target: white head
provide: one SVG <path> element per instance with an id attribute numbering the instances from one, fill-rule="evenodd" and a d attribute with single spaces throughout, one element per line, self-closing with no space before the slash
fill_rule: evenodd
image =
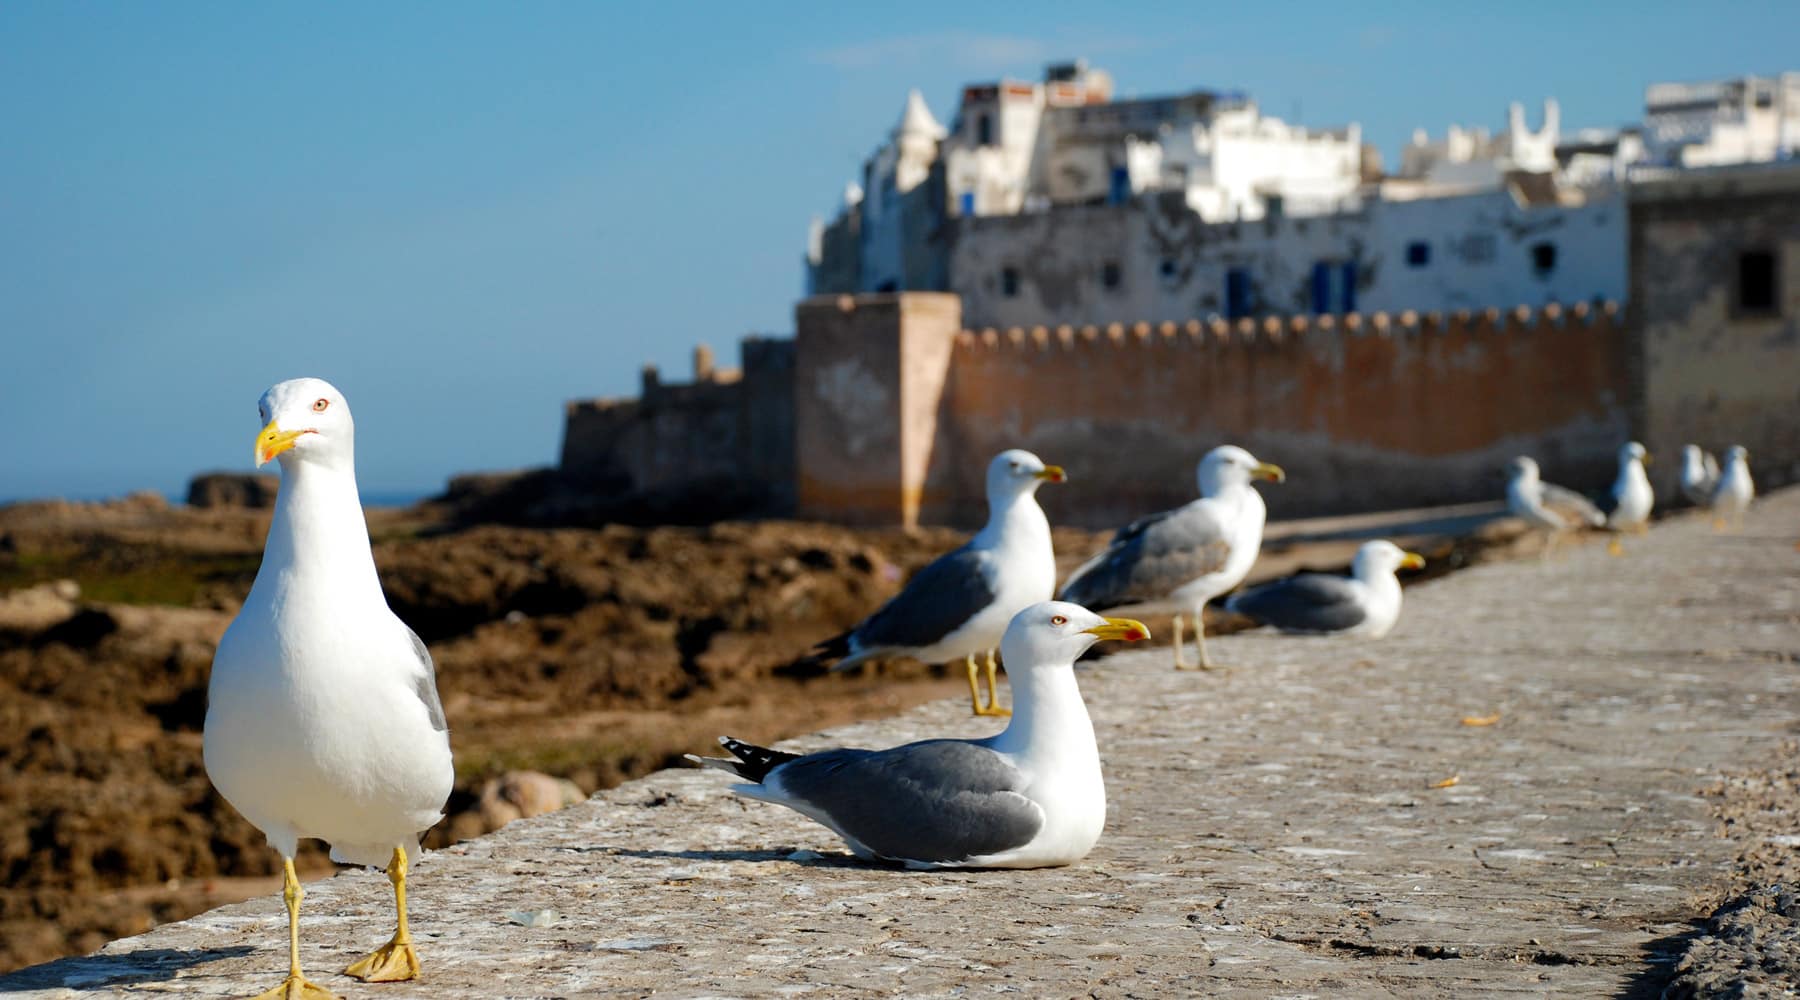
<path id="1" fill-rule="evenodd" d="M 1699 446 L 1692 444 L 1683 445 L 1682 453 L 1684 466 L 1691 468 L 1700 468 L 1703 464 L 1703 452 Z"/>
<path id="2" fill-rule="evenodd" d="M 255 441 L 255 462 L 258 467 L 277 457 L 284 470 L 290 470 L 297 461 L 350 471 L 354 466 L 354 425 L 348 405 L 341 393 L 329 383 L 317 378 L 299 378 L 278 383 L 264 393 L 259 401 L 259 415 L 264 424 Z"/>
<path id="3" fill-rule="evenodd" d="M 1733 445 L 1726 451 L 1726 460 L 1728 464 L 1747 463 L 1748 450 L 1743 446 L 1738 445 Z"/>
<path id="4" fill-rule="evenodd" d="M 1422 569 L 1425 565 L 1424 557 L 1416 553 L 1408 552 L 1385 540 L 1367 542 L 1360 547 L 1353 561 L 1352 573 L 1360 579 L 1371 579 L 1379 575 L 1392 575 L 1401 569 Z"/>
<path id="5" fill-rule="evenodd" d="M 1020 449 L 1009 449 L 998 454 L 990 461 L 986 478 L 986 490 L 990 503 L 1022 494 L 1032 493 L 1044 482 L 1066 482 L 1064 470 L 1060 466 L 1046 465 L 1036 454 Z"/>
<path id="6" fill-rule="evenodd" d="M 1149 638 L 1149 631 L 1142 623 L 1132 619 L 1103 617 L 1078 605 L 1066 602 L 1046 601 L 1029 606 L 1013 617 L 1002 639 L 1001 652 L 1010 672 L 1015 664 L 1022 670 L 1040 667 L 1072 665 L 1091 645 L 1103 639 L 1135 641 Z"/>
<path id="7" fill-rule="evenodd" d="M 1215 448 L 1206 454 L 1199 463 L 1196 475 L 1201 496 L 1215 496 L 1229 487 L 1246 486 L 1254 479 L 1263 479 L 1278 483 L 1285 481 L 1285 472 L 1278 466 L 1261 462 L 1243 448 L 1231 445 L 1226 445 Z"/>
<path id="8" fill-rule="evenodd" d="M 1540 476 L 1539 467 L 1535 460 L 1527 456 L 1517 456 L 1508 463 L 1506 467 L 1509 479 L 1513 481 L 1536 482 Z"/>
<path id="9" fill-rule="evenodd" d="M 1630 441 L 1620 447 L 1618 454 L 1618 460 L 1621 466 L 1636 462 L 1642 464 L 1650 461 L 1649 454 L 1646 449 L 1640 442 Z"/>

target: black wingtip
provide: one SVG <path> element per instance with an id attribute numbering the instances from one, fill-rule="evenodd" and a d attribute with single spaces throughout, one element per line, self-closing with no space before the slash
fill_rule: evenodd
<path id="1" fill-rule="evenodd" d="M 719 737 L 719 744 L 741 762 L 737 768 L 739 774 L 747 779 L 760 783 L 776 767 L 799 758 L 799 755 L 771 749 L 728 737 Z"/>
<path id="2" fill-rule="evenodd" d="M 830 672 L 830 666 L 850 654 L 850 639 L 853 631 L 846 631 L 818 643 L 792 662 L 777 667 L 771 672 L 778 676 L 800 678 L 822 676 Z"/>

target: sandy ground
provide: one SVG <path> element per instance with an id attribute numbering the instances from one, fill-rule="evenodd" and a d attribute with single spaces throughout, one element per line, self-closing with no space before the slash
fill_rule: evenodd
<path id="1" fill-rule="evenodd" d="M 843 995 L 957 996 L 990 991 L 1038 996 L 1565 995 L 1657 996 L 1674 977 L 1677 996 L 1792 985 L 1793 900 L 1758 884 L 1793 874 L 1795 739 L 1800 733 L 1800 490 L 1765 501 L 1741 535 L 1715 535 L 1696 517 L 1661 524 L 1619 560 L 1590 545 L 1543 566 L 1532 560 L 1488 564 L 1410 589 L 1401 628 L 1381 644 L 1243 634 L 1220 639 L 1214 651 L 1238 668 L 1219 674 L 1174 673 L 1160 649 L 1108 657 L 1082 674 L 1106 765 L 1110 808 L 1106 837 L 1084 863 L 1053 871 L 907 873 L 854 862 L 826 831 L 788 811 L 732 797 L 718 773 L 663 770 L 574 806 L 435 853 L 417 872 L 412 903 L 426 974 L 419 983 L 369 988 L 334 973 L 389 932 L 387 885 L 376 873 L 348 873 L 310 889 L 304 961 L 325 985 L 348 996 L 438 997 Z M 89 996 L 152 988 L 199 996 L 241 995 L 273 984 L 283 963 L 283 915 L 273 897 L 236 905 L 3 980 L 0 989 Z M 795 742 L 874 744 L 991 729 L 949 699 Z"/>

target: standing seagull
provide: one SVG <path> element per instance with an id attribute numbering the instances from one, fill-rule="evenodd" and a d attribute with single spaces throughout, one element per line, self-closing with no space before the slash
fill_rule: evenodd
<path id="1" fill-rule="evenodd" d="M 1201 498 L 1179 508 L 1140 519 L 1117 532 L 1105 550 L 1073 572 L 1060 593 L 1062 599 L 1101 610 L 1129 608 L 1141 614 L 1172 611 L 1175 668 L 1213 669 L 1205 647 L 1204 607 L 1207 601 L 1236 587 L 1252 567 L 1260 548 L 1266 515 L 1264 500 L 1250 484 L 1254 478 L 1283 483 L 1286 474 L 1277 466 L 1261 462 L 1242 448 L 1228 445 L 1213 449 L 1198 464 L 1197 477 Z M 1182 618 L 1184 611 L 1193 615 L 1199 663 L 1190 665 L 1183 657 Z"/>
<path id="2" fill-rule="evenodd" d="M 1000 453 L 990 462 L 986 477 L 989 522 L 968 543 L 936 559 L 914 575 L 899 594 L 850 631 L 821 643 L 812 655 L 844 657 L 831 669 L 844 670 L 870 659 L 907 656 L 932 664 L 965 657 L 974 715 L 1008 715 L 1008 710 L 998 705 L 994 651 L 1013 616 L 1023 608 L 1053 596 L 1056 573 L 1049 523 L 1034 495 L 1043 482 L 1065 482 L 1065 471 L 1017 448 Z M 987 704 L 981 702 L 975 654 L 986 651 Z"/>
<path id="3" fill-rule="evenodd" d="M 1697 506 L 1709 503 L 1720 476 L 1720 470 L 1716 459 L 1697 445 L 1689 444 L 1683 447 L 1683 457 L 1680 472 L 1680 487 L 1685 497 Z"/>
<path id="4" fill-rule="evenodd" d="M 1519 455 L 1508 464 L 1509 479 L 1506 496 L 1509 513 L 1548 533 L 1548 539 L 1541 555 L 1546 560 L 1564 532 L 1585 527 L 1601 528 L 1606 524 L 1606 516 L 1588 499 L 1575 491 L 1553 484 L 1541 482 L 1538 464 L 1531 458 Z"/>
<path id="5" fill-rule="evenodd" d="M 385 865 L 396 896 L 397 929 L 389 943 L 345 970 L 363 981 L 405 980 L 419 975 L 406 917 L 406 877 L 409 857 L 418 858 L 420 833 L 441 819 L 454 777 L 446 725 L 426 645 L 388 608 L 375 568 L 354 474 L 353 420 L 341 392 L 320 379 L 297 379 L 276 384 L 261 397 L 255 464 L 279 457 L 283 478 L 258 575 L 241 610 L 222 638 L 213 662 L 204 735 L 204 760 L 210 779 L 229 802 L 263 832 L 284 861 L 284 894 L 289 920 L 290 971 L 283 983 L 257 1000 L 331 997 L 303 976 L 299 959 L 299 911 L 303 893 L 292 862 L 301 836 L 326 840 L 336 861 L 371 866 Z"/>
<path id="6" fill-rule="evenodd" d="M 1747 461 L 1747 451 L 1743 446 L 1734 445 L 1727 451 L 1724 470 L 1711 498 L 1714 530 L 1725 528 L 1728 517 L 1734 528 L 1741 528 L 1745 512 L 1755 494 L 1754 487 Z"/>
<path id="7" fill-rule="evenodd" d="M 1615 533 L 1631 532 L 1641 533 L 1647 530 L 1650 515 L 1654 506 L 1654 493 L 1644 466 L 1651 460 L 1643 444 L 1633 441 L 1622 445 L 1618 453 L 1618 474 L 1603 507 L 1607 517 L 1606 526 Z M 1624 553 L 1620 542 L 1616 536 L 1609 545 L 1609 554 L 1618 555 Z"/>
<path id="8" fill-rule="evenodd" d="M 835 749 L 801 756 L 722 738 L 719 742 L 738 759 L 688 757 L 691 761 L 725 770 L 750 783 L 732 786 L 739 794 L 790 807 L 834 831 L 858 857 L 902 863 L 910 868 L 1027 868 L 1065 865 L 1083 859 L 1100 837 L 1107 809 L 1095 735 L 1073 671 L 1074 660 L 1101 638 L 1131 641 L 1148 638 L 1148 630 L 1138 621 L 1102 617 L 1072 604 L 1042 601 L 1018 613 L 1004 633 L 1002 649 L 1014 694 L 1013 716 L 1000 735 L 978 740 L 936 739 L 883 750 Z"/>
<path id="9" fill-rule="evenodd" d="M 1289 633 L 1368 636 L 1377 639 L 1384 637 L 1397 622 L 1402 606 L 1402 588 L 1395 574 L 1400 569 L 1422 569 L 1426 562 L 1421 555 L 1404 551 L 1390 542 L 1377 540 L 1362 545 L 1354 558 L 1350 577 L 1316 573 L 1301 573 L 1244 590 L 1226 601 L 1227 609 Z"/>

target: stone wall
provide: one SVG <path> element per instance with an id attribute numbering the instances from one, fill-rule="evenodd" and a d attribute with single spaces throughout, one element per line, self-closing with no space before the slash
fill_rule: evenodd
<path id="1" fill-rule="evenodd" d="M 1674 459 L 1681 445 L 1693 442 L 1718 453 L 1733 443 L 1748 447 L 1754 476 L 1761 488 L 1800 480 L 1800 172 L 1791 167 L 1763 166 L 1688 173 L 1679 178 L 1636 186 L 1632 206 L 1632 313 L 1643 338 L 1636 368 L 1643 404 L 1636 420 L 1651 451 Z M 1659 490 L 1673 490 L 1679 463 L 1670 460 L 1653 469 Z M 1757 275 L 1745 273 L 1766 266 L 1772 287 L 1760 289 Z"/>
<path id="2" fill-rule="evenodd" d="M 939 412 L 961 316 L 959 298 L 941 292 L 813 297 L 798 304 L 794 393 L 797 509 L 799 516 L 850 524 L 919 524 L 928 472 L 941 462 Z"/>
<path id="3" fill-rule="evenodd" d="M 793 508 L 793 388 L 794 345 L 791 340 L 751 337 L 740 342 L 741 369 L 715 370 L 708 350 L 697 348 L 694 382 L 666 385 L 655 368 L 646 368 L 639 398 L 579 400 L 567 403 L 559 473 L 565 486 L 609 495 L 612 500 L 636 497 L 650 503 L 684 510 L 681 520 L 711 519 L 742 514 L 787 514 Z"/>
<path id="4" fill-rule="evenodd" d="M 1289 482 L 1264 490 L 1277 517 L 1387 509 L 1497 498 L 1502 490 L 1501 465 L 1516 453 L 1536 455 L 1548 477 L 1578 487 L 1597 488 L 1610 479 L 1614 452 L 1627 433 L 1626 336 L 1615 307 L 1582 307 L 1447 315 L 1381 314 L 1332 318 L 964 332 L 957 339 L 945 409 L 945 452 L 958 460 L 938 463 L 931 491 L 945 520 L 971 524 L 982 517 L 981 464 L 1005 447 L 1023 446 L 1068 469 L 1071 483 L 1039 492 L 1057 522 L 1101 527 L 1185 502 L 1195 497 L 1194 466 L 1205 450 L 1234 442 L 1289 471 Z"/>

